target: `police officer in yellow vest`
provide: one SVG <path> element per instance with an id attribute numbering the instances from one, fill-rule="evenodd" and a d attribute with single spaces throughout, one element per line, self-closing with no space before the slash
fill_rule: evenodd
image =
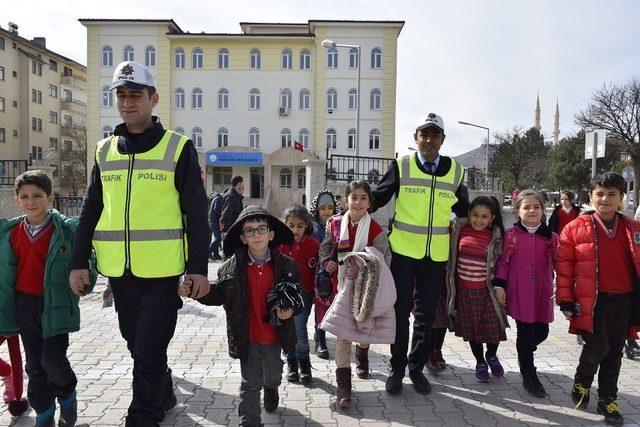
<path id="1" fill-rule="evenodd" d="M 153 77 L 148 69 L 132 60 L 117 65 L 110 90 L 115 90 L 118 110 L 124 122 L 116 127 L 114 135 L 98 142 L 89 185 L 84 199 L 70 262 L 70 286 L 77 294 L 81 294 L 88 281 L 87 259 L 93 245 L 96 254 L 98 271 L 109 278 L 121 331 L 133 359 L 133 397 L 126 420 L 126 426 L 157 426 L 164 418 L 165 412 L 177 405 L 170 370 L 167 365 L 167 347 L 175 331 L 177 312 L 183 305 L 178 293 L 179 277 L 185 273 L 185 279 L 192 283 L 191 298 L 200 298 L 209 290 L 207 276 L 210 233 L 207 221 L 207 201 L 196 150 L 187 137 L 165 129 L 152 113 L 159 100 Z"/>
<path id="2" fill-rule="evenodd" d="M 392 252 L 391 270 L 397 287 L 396 318 L 396 341 L 391 346 L 391 373 L 386 384 L 386 390 L 391 394 L 399 394 L 402 389 L 402 381 L 408 364 L 410 378 L 417 393 L 428 394 L 432 388 L 422 372 L 431 346 L 431 330 L 436 304 L 444 278 L 445 265 L 449 255 L 449 225 L 452 212 L 459 216 L 467 216 L 469 202 L 467 189 L 463 182 L 464 170 L 461 164 L 451 158 L 440 155 L 439 150 L 445 139 L 443 118 L 430 112 L 419 119 L 414 135 L 417 151 L 394 161 L 374 192 L 374 209 L 385 206 L 395 194 L 396 200 L 395 211 L 389 241 Z M 409 314 L 414 308 L 414 320 L 411 350 L 407 358 L 409 335 Z"/>

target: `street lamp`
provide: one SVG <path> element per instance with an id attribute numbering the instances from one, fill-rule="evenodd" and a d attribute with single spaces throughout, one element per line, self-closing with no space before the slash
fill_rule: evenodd
<path id="1" fill-rule="evenodd" d="M 361 82 L 361 45 L 353 45 L 336 43 L 334 40 L 328 39 L 322 40 L 322 46 L 328 49 L 333 47 L 338 48 L 346 48 L 351 49 L 355 48 L 357 51 L 356 63 L 357 67 L 357 88 L 356 111 L 356 139 L 355 143 L 356 159 L 356 176 L 359 172 L 359 158 L 360 124 L 360 114 Z"/>
<path id="2" fill-rule="evenodd" d="M 487 177 L 487 182 L 488 180 L 488 176 L 489 154 L 489 150 L 490 132 L 490 128 L 471 123 L 462 121 L 458 121 L 459 124 L 464 125 L 485 129 L 487 132 L 486 152 L 485 157 L 485 173 Z"/>

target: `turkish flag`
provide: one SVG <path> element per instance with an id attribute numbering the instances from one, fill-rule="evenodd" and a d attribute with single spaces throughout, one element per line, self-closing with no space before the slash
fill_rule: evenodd
<path id="1" fill-rule="evenodd" d="M 304 149 L 302 144 L 296 141 L 294 141 L 295 143 L 294 147 L 296 151 L 297 150 L 301 152 L 304 152 Z"/>

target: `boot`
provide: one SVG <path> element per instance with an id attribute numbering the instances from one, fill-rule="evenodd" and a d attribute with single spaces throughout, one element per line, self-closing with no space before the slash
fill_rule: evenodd
<path id="1" fill-rule="evenodd" d="M 63 399 L 58 399 L 58 403 L 60 404 L 60 416 L 58 422 L 58 427 L 74 427 L 77 421 L 77 406 L 76 391 L 74 390 L 69 396 Z"/>
<path id="2" fill-rule="evenodd" d="M 444 370 L 446 367 L 446 362 L 443 357 L 441 349 L 437 349 L 436 351 L 435 349 L 435 360 L 437 363 L 440 370 Z"/>
<path id="3" fill-rule="evenodd" d="M 597 413 L 604 416 L 604 420 L 605 424 L 615 426 L 624 424 L 624 419 L 619 408 L 616 403 L 614 399 L 607 398 L 605 399 L 599 399 L 597 407 Z"/>
<path id="4" fill-rule="evenodd" d="M 298 367 L 298 359 L 294 357 L 295 358 L 287 358 L 288 372 L 286 377 L 288 382 L 298 382 L 299 380 Z"/>
<path id="5" fill-rule="evenodd" d="M 336 368 L 337 394 L 337 403 L 339 407 L 343 408 L 347 408 L 351 401 L 352 390 L 351 379 L 351 368 Z"/>
<path id="6" fill-rule="evenodd" d="M 538 377 L 536 372 L 536 368 L 533 368 L 531 371 L 523 372 L 523 386 L 527 392 L 531 395 L 535 397 L 542 398 L 546 396 L 546 392 Z"/>
<path id="7" fill-rule="evenodd" d="M 329 353 L 327 348 L 326 339 L 326 335 L 325 331 L 321 329 L 316 325 L 314 338 L 315 342 L 315 350 L 317 358 L 325 359 L 329 359 Z"/>
<path id="8" fill-rule="evenodd" d="M 272 388 L 264 386 L 263 389 L 264 393 L 263 402 L 266 413 L 272 413 L 276 411 L 278 407 L 279 403 L 279 397 L 278 388 Z"/>
<path id="9" fill-rule="evenodd" d="M 300 373 L 299 378 L 300 382 L 304 385 L 309 385 L 312 379 L 311 366 L 310 358 L 309 357 L 305 358 L 299 358 L 298 360 L 300 368 Z"/>
<path id="10" fill-rule="evenodd" d="M 440 367 L 438 363 L 437 356 L 434 350 L 430 352 L 427 358 L 427 364 L 426 362 L 427 367 L 432 374 L 436 374 L 440 371 Z"/>
<path id="11" fill-rule="evenodd" d="M 590 396 L 590 387 L 583 387 L 580 383 L 574 382 L 571 393 L 572 399 L 575 404 L 576 404 L 575 409 L 585 409 L 588 407 Z"/>
<path id="12" fill-rule="evenodd" d="M 356 373 L 359 379 L 369 379 L 369 363 L 368 354 L 369 348 L 363 348 L 358 345 L 356 345 L 355 357 L 357 362 L 356 369 Z"/>

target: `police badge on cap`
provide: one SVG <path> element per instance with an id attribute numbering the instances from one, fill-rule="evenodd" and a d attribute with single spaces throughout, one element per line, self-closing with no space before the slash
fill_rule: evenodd
<path id="1" fill-rule="evenodd" d="M 444 133 L 444 123 L 442 117 L 434 113 L 429 113 L 421 115 L 416 126 L 416 132 L 420 132 L 420 131 L 429 127 L 435 127 Z"/>
<path id="2" fill-rule="evenodd" d="M 147 87 L 155 87 L 155 80 L 151 73 L 145 66 L 133 61 L 126 61 L 119 64 L 115 69 L 110 90 L 112 90 L 120 86 L 124 86 L 133 90 L 141 90 Z"/>

